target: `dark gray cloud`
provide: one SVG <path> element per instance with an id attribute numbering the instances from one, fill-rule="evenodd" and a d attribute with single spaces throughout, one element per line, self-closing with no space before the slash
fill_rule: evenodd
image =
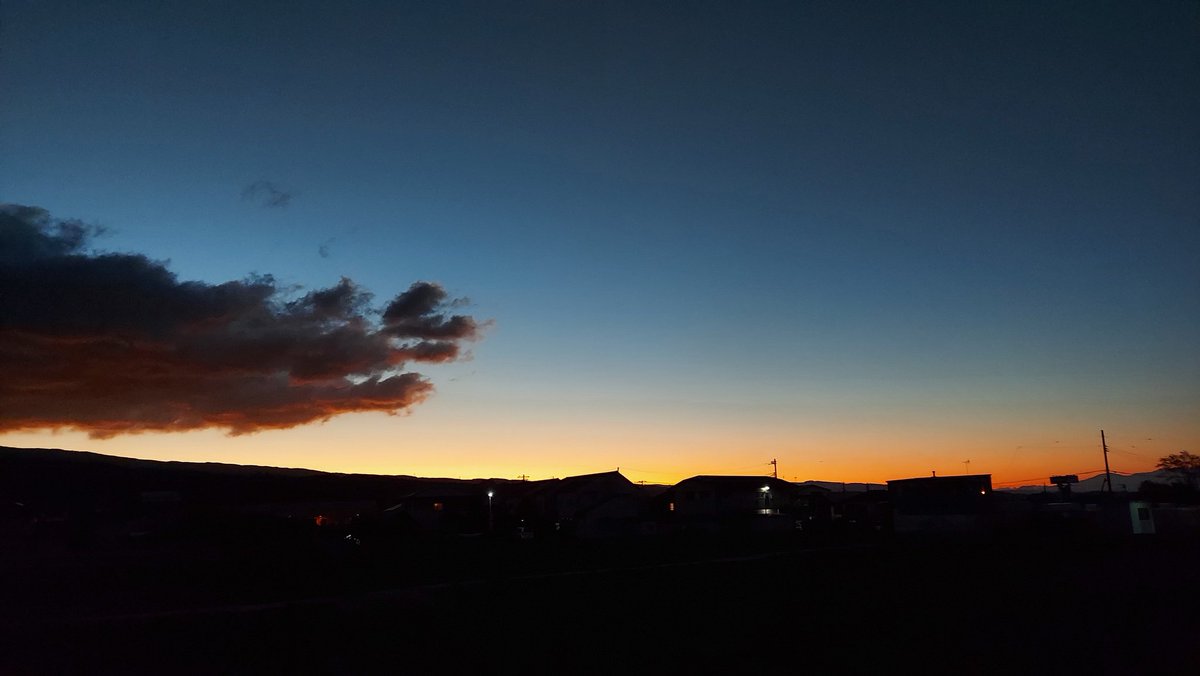
<path id="1" fill-rule="evenodd" d="M 88 240 L 104 232 L 102 227 L 85 224 L 77 220 L 56 220 L 51 218 L 47 212 L 39 208 L 19 205 L 4 205 L 3 219 L 16 223 L 22 223 L 23 227 L 0 227 L 0 265 L 14 265 L 27 261 L 74 253 L 80 250 Z"/>
<path id="2" fill-rule="evenodd" d="M 241 193 L 244 200 L 252 201 L 264 207 L 271 208 L 279 208 L 286 207 L 294 197 L 293 193 L 282 188 L 273 182 L 264 180 L 258 180 L 246 186 Z"/>
<path id="3" fill-rule="evenodd" d="M 332 254 L 332 246 L 335 241 L 335 238 L 330 238 L 321 243 L 318 248 L 318 255 L 322 258 L 329 258 Z"/>
<path id="4" fill-rule="evenodd" d="M 383 313 L 384 331 L 399 338 L 440 339 L 454 340 L 476 335 L 480 328 L 472 317 L 463 315 L 448 316 L 440 311 L 444 307 L 454 306 L 454 302 L 440 286 L 425 282 L 417 282 L 390 302 Z"/>
<path id="5" fill-rule="evenodd" d="M 446 315 L 455 302 L 437 283 L 417 282 L 379 309 L 373 303 L 373 296 L 349 279 L 290 299 L 269 274 L 218 284 L 179 280 L 165 265 L 139 254 L 90 252 L 86 247 L 95 229 L 77 222 L 52 219 L 43 209 L 5 204 L 0 207 L 0 373 L 0 431 L 45 428 L 77 428 L 99 437 L 149 430 L 181 430 L 214 427 L 238 433 L 294 426 L 356 411 L 400 412 L 430 396 L 433 387 L 421 374 L 404 371 L 409 362 L 446 362 L 460 357 L 462 343 L 479 337 L 479 325 L 468 315 Z"/>

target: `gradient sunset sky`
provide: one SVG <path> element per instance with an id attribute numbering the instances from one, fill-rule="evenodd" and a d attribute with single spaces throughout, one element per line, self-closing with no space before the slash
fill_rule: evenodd
<path id="1" fill-rule="evenodd" d="M 629 2 L 69 2 L 6 0 L 0 11 L 0 199 L 108 229 L 92 246 L 166 262 L 179 279 L 218 284 L 259 272 L 304 289 L 328 288 L 347 276 L 385 302 L 419 279 L 439 283 L 487 328 L 458 362 L 414 366 L 437 392 L 402 415 L 351 413 L 320 423 L 230 437 L 222 429 L 91 438 L 82 430 L 20 430 L 0 434 L 2 445 L 69 448 L 153 459 L 215 461 L 424 476 L 537 478 L 620 469 L 634 481 L 671 482 L 696 474 L 766 474 L 774 457 L 785 479 L 876 481 L 929 474 L 990 473 L 997 484 L 1103 468 L 1098 430 L 1107 432 L 1116 471 L 1147 471 L 1162 454 L 1200 448 L 1200 6 L 1182 2 Z"/>

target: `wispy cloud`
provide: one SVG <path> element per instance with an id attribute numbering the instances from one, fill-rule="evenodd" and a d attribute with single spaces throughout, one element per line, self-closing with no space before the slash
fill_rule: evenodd
<path id="1" fill-rule="evenodd" d="M 335 238 L 329 238 L 320 244 L 318 248 L 318 255 L 322 258 L 329 258 L 332 254 L 331 248 L 335 241 Z"/>
<path id="2" fill-rule="evenodd" d="M 271 181 L 259 180 L 246 186 L 242 192 L 242 199 L 254 202 L 266 208 L 282 208 L 288 206 L 295 194 L 286 190 Z"/>
<path id="3" fill-rule="evenodd" d="M 56 220 L 39 208 L 0 204 L 0 431 L 46 428 L 75 428 L 98 438 L 133 432 L 220 428 L 236 434 L 301 425 L 356 411 L 400 412 L 426 399 L 434 389 L 425 377 L 404 367 L 412 362 L 445 362 L 460 358 L 462 343 L 478 338 L 481 327 L 471 316 L 446 313 L 455 303 L 440 285 L 419 281 L 378 308 L 371 294 L 346 277 L 333 286 L 290 297 L 268 274 L 219 284 L 180 280 L 161 263 L 135 253 L 95 253 L 87 247 L 96 230 L 75 221 Z"/>

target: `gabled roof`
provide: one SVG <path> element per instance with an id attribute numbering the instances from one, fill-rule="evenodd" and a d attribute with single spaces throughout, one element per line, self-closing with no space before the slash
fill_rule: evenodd
<path id="1" fill-rule="evenodd" d="M 731 489 L 752 489 L 757 490 L 764 486 L 768 486 L 775 490 L 795 490 L 795 485 L 789 482 L 769 476 L 751 475 L 698 475 L 681 481 L 676 484 L 676 488 L 689 483 L 696 483 L 715 484 L 721 487 Z"/>
<path id="2" fill-rule="evenodd" d="M 605 479 L 619 479 L 620 482 L 627 484 L 632 485 L 632 482 L 619 472 L 620 471 L 613 471 L 565 477 L 559 480 L 559 486 L 572 487 L 598 480 Z"/>
<path id="3" fill-rule="evenodd" d="M 559 479 L 538 480 L 536 488 L 527 492 L 525 497 L 555 495 L 580 489 L 593 482 L 616 479 L 623 486 L 632 487 L 636 486 L 618 471 L 606 472 L 572 476 Z"/>
<path id="4" fill-rule="evenodd" d="M 974 475 L 951 475 L 909 478 L 902 479 L 888 480 L 887 483 L 889 486 L 896 485 L 934 485 L 956 483 L 981 483 L 985 481 L 990 484 L 991 478 L 991 474 L 976 474 Z"/>

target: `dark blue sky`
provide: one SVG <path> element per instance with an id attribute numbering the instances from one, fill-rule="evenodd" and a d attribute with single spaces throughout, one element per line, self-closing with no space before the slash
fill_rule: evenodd
<path id="1" fill-rule="evenodd" d="M 519 467 L 609 467 L 625 456 L 662 471 L 775 452 L 810 474 L 835 453 L 848 468 L 883 462 L 887 445 L 931 449 L 917 469 L 974 448 L 984 471 L 1020 473 L 1013 446 L 1063 437 L 1089 438 L 1104 424 L 1177 450 L 1200 437 L 1200 4 L 1179 2 L 711 3 L 74 3 L 9 1 L 0 8 L 0 198 L 111 227 L 101 246 L 167 259 L 182 278 L 218 282 L 261 271 L 307 287 L 329 285 L 345 274 L 386 297 L 417 279 L 431 279 L 475 300 L 474 314 L 497 321 L 471 360 L 433 375 L 441 394 L 407 420 L 361 423 L 363 438 L 436 438 L 450 427 L 484 430 L 437 449 L 496 466 L 487 438 L 538 448 Z M 242 191 L 265 180 L 292 197 L 274 209 Z M 419 449 L 404 447 L 396 463 L 412 462 Z"/>

